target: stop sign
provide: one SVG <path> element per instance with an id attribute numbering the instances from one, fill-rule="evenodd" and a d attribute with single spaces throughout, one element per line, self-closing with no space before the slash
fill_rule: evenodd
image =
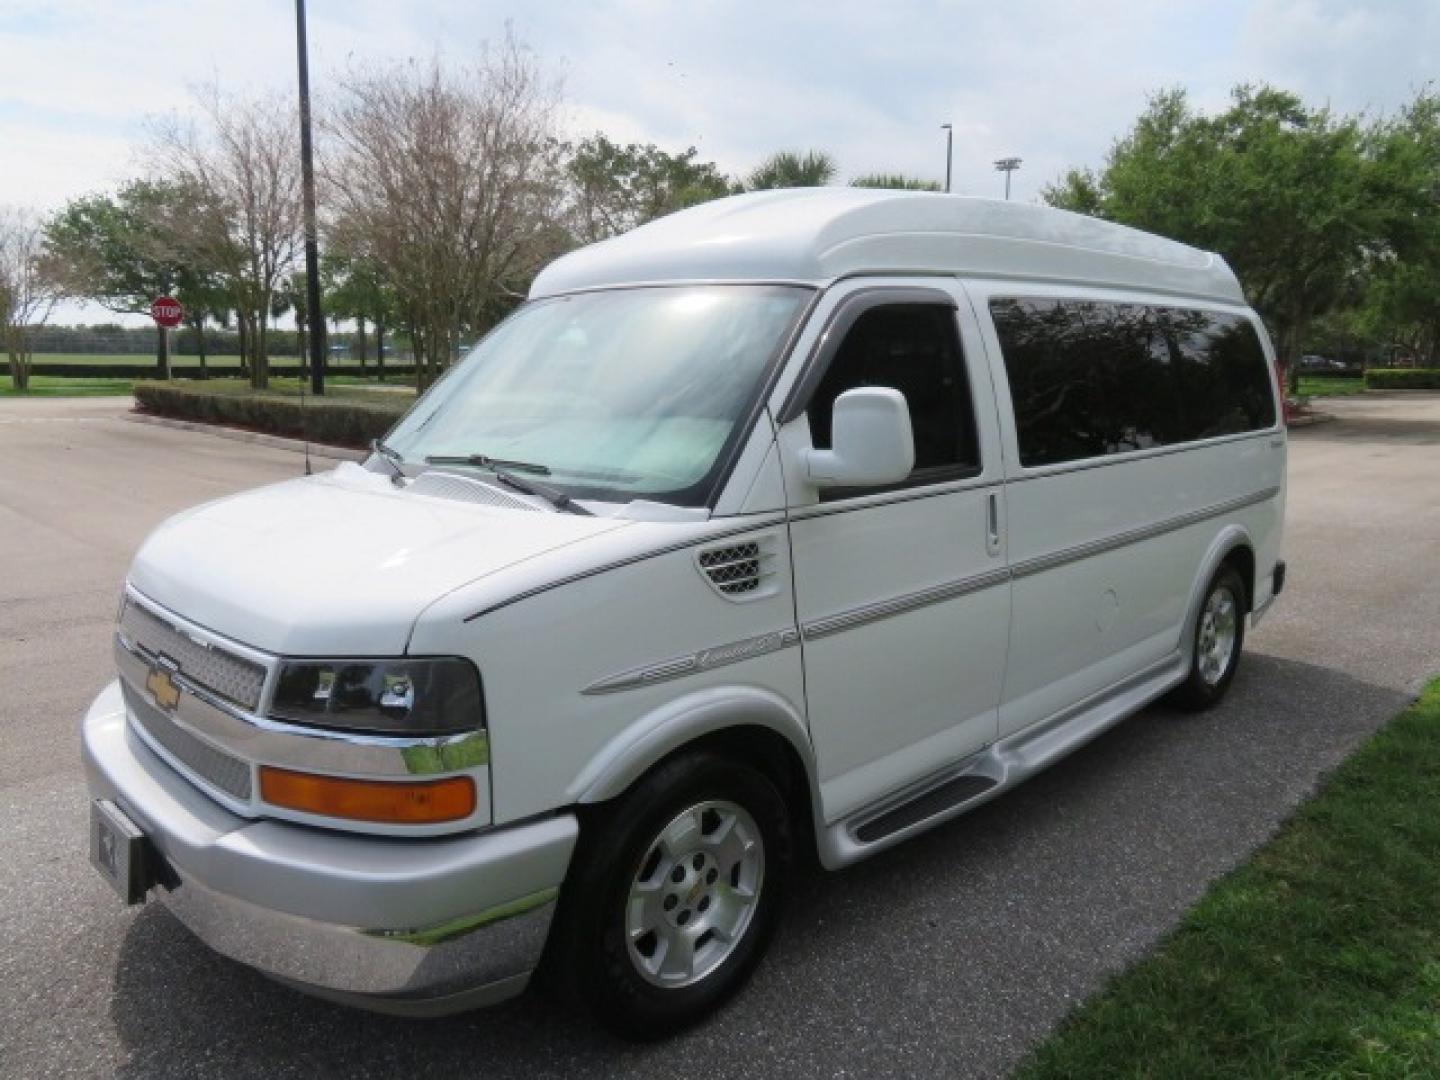
<path id="1" fill-rule="evenodd" d="M 152 317 L 157 324 L 166 328 L 173 328 L 179 326 L 183 317 L 183 308 L 179 302 L 170 296 L 162 296 L 153 300 L 150 310 Z"/>

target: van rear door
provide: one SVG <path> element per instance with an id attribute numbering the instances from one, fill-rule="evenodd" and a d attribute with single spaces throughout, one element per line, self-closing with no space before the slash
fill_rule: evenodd
<path id="1" fill-rule="evenodd" d="M 1000 729 L 1002 737 L 1089 702 L 1182 661 L 1187 613 L 1210 552 L 1226 530 L 1237 529 L 1261 552 L 1272 529 L 1279 486 L 1272 443 L 1277 418 L 1266 356 L 1247 311 L 1228 304 L 1156 297 L 1123 291 L 995 282 L 966 282 L 992 359 L 1007 456 L 1006 500 L 1009 507 L 1013 618 Z"/>

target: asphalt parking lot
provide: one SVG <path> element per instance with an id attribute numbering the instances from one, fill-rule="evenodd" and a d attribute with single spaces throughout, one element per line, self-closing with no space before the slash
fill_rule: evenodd
<path id="1" fill-rule="evenodd" d="M 1440 662 L 1440 395 L 1412 394 L 1335 401 L 1337 420 L 1292 434 L 1286 595 L 1247 643 L 1248 655 L 1225 706 L 1197 718 L 1151 708 L 1001 801 L 839 875 L 803 874 L 771 956 L 746 994 L 707 1026 L 662 1046 L 627 1046 L 533 994 L 499 1009 L 445 1020 L 407 1021 L 363 1014 L 307 998 L 209 953 L 158 905 L 126 911 L 86 863 L 86 801 L 74 730 L 85 705 L 110 677 L 109 642 L 118 589 L 130 555 L 152 525 L 183 506 L 300 472 L 298 454 L 125 421 L 122 403 L 103 400 L 0 401 L 0 936 L 0 1074 L 7 1076 L 395 1076 L 1002 1076 L 1068 1009 L 1155 941 L 1207 885 L 1264 839 L 1327 770 L 1398 709 Z"/>

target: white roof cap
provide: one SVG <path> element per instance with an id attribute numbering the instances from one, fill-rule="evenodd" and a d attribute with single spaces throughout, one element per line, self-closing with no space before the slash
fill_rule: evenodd
<path id="1" fill-rule="evenodd" d="M 607 241 L 585 247 L 556 260 L 537 277 L 531 289 L 532 298 L 594 288 L 687 281 L 754 281 L 823 284 L 855 274 L 933 273 L 1029 279 L 1156 290 L 1174 294 L 1245 303 L 1238 280 L 1220 256 L 1110 222 L 1038 205 L 933 193 L 834 187 L 774 190 L 719 199 L 659 219 Z"/>

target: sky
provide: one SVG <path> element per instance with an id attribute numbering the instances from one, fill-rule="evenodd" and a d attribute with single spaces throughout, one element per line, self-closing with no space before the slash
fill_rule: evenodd
<path id="1" fill-rule="evenodd" d="M 1005 184 L 993 160 L 1019 155 L 1011 197 L 1028 200 L 1072 165 L 1097 165 L 1157 89 L 1183 85 L 1200 108 L 1223 108 L 1230 86 L 1263 80 L 1342 111 L 1391 112 L 1440 71 L 1440 0 L 883 0 L 811 2 L 600 0 L 561 4 L 539 0 L 308 0 L 313 94 L 318 108 L 346 65 L 435 56 L 462 64 L 511 28 L 563 82 L 564 124 L 577 137 L 598 129 L 619 140 L 653 142 L 675 152 L 692 145 L 731 174 L 742 175 L 775 149 L 824 149 L 838 161 L 841 181 L 867 172 L 901 172 L 944 181 L 946 122 L 954 127 L 954 191 L 999 197 Z M 236 92 L 294 87 L 294 11 L 291 0 L 125 0 L 0 0 L 0 201 L 49 210 L 80 194 L 109 189 L 143 171 L 146 123 L 157 115 L 188 110 L 192 87 L 211 82 Z M 68 306 L 56 321 L 109 318 L 105 313 Z"/>

